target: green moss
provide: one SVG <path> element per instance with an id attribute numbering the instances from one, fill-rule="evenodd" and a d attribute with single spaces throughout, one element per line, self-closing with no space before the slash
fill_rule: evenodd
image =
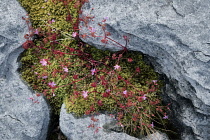
<path id="1" fill-rule="evenodd" d="M 76 1 L 73 1 L 67 5 L 70 7 L 68 11 L 64 6 L 62 2 L 56 2 L 56 4 L 49 0 L 46 2 L 43 0 L 18 0 L 21 4 L 26 10 L 28 13 L 34 29 L 40 27 L 43 32 L 47 32 L 50 29 L 56 29 L 56 31 L 62 32 L 60 39 L 67 34 L 72 34 L 72 29 L 73 25 L 65 20 L 68 13 L 70 12 L 74 23 L 77 16 L 78 9 L 73 8 L 72 4 Z M 47 86 L 47 82 L 53 81 L 61 85 L 70 82 L 66 80 L 62 80 L 59 78 L 52 77 L 48 74 L 52 74 L 54 70 L 59 68 L 59 63 L 70 56 L 65 56 L 64 58 L 57 60 L 53 57 L 52 52 L 45 50 L 37 50 L 37 48 L 31 48 L 26 51 L 21 59 L 22 65 L 22 78 L 30 84 L 33 88 L 39 92 L 43 93 L 48 90 L 50 90 L 49 86 Z M 60 107 L 66 94 L 70 87 L 71 86 L 66 86 L 66 87 L 55 90 L 55 97 L 48 96 L 46 97 L 50 99 L 50 103 L 53 107 L 53 112 L 59 113 Z M 71 39 L 61 41 L 60 43 L 77 48 L 76 42 Z M 46 68 L 40 66 L 40 59 L 49 59 L 52 65 Z M 45 26 L 47 22 L 53 18 L 56 22 L 48 25 L 52 27 Z M 67 51 L 64 47 L 56 45 L 56 49 L 62 51 Z M 50 43 L 46 43 L 44 47 L 51 48 Z M 39 46 L 41 41 L 35 41 L 36 45 Z M 42 79 L 43 76 L 48 76 L 48 79 Z M 74 67 L 72 71 L 77 71 Z M 46 95 L 50 95 L 49 91 Z M 34 73 L 38 73 L 37 75 Z"/>
<path id="2" fill-rule="evenodd" d="M 78 9 L 73 8 L 72 4 L 75 3 L 76 0 L 71 1 L 68 5 L 68 9 L 64 7 L 63 3 L 59 1 L 57 1 L 54 3 L 53 4 L 52 0 L 48 0 L 48 2 L 46 2 L 43 0 L 19 0 L 19 1 L 24 8 L 25 8 L 29 15 L 33 26 L 35 28 L 41 27 L 44 31 L 48 31 L 48 27 L 44 26 L 48 21 L 53 19 L 57 22 L 52 23 L 50 26 L 51 26 L 55 29 L 66 32 L 67 33 L 72 32 L 72 27 L 73 27 L 72 23 L 66 21 L 66 16 L 67 18 L 68 13 L 72 13 L 71 14 L 73 21 L 74 22 L 75 22 L 78 15 Z"/>
<path id="3" fill-rule="evenodd" d="M 30 84 L 32 88 L 38 92 L 43 93 L 48 98 L 53 110 L 55 114 L 59 114 L 62 103 L 65 103 L 67 111 L 73 113 L 78 116 L 104 110 L 115 113 L 119 112 L 124 114 L 124 115 L 120 122 L 125 125 L 125 131 L 134 134 L 133 129 L 137 126 L 142 127 L 140 133 L 143 135 L 151 131 L 147 126 L 141 125 L 142 119 L 145 124 L 150 124 L 154 121 L 158 121 L 162 116 L 164 114 L 157 114 L 156 107 L 151 105 L 150 101 L 162 100 L 159 95 L 162 83 L 158 81 L 156 86 L 153 85 L 152 80 L 158 80 L 158 75 L 151 67 L 145 64 L 141 54 L 137 52 L 125 52 L 118 63 L 118 59 L 112 59 L 114 52 L 99 50 L 91 46 L 86 46 L 80 49 L 86 53 L 90 54 L 89 58 L 102 62 L 95 64 L 97 71 L 97 76 L 91 76 L 90 70 L 94 68 L 92 64 L 83 55 L 79 56 L 76 55 L 64 46 L 56 44 L 52 45 L 50 42 L 43 44 L 43 39 L 38 39 L 33 42 L 37 45 L 26 50 L 21 58 L 22 66 L 22 78 Z M 44 2 L 44 0 L 19 0 L 23 6 L 29 13 L 34 28 L 40 27 L 43 32 L 48 32 L 52 29 L 56 29 L 57 34 L 61 33 L 57 39 L 61 44 L 78 50 L 77 42 L 71 38 L 73 24 L 64 20 L 69 12 L 73 18 L 73 23 L 76 21 L 78 10 L 73 7 L 73 1 L 68 6 L 67 10 L 61 2 L 52 3 L 52 1 Z M 139 101 L 140 96 L 140 92 L 145 93 L 149 100 L 145 100 Z M 61 55 L 53 53 L 51 49 L 60 51 L 71 54 L 65 54 Z M 41 59 L 46 59 L 48 63 L 47 66 L 42 66 L 40 62 Z M 57 87 L 54 89 L 50 88 L 48 84 L 50 82 L 55 82 Z M 47 21 L 53 19 L 56 21 L 48 26 L 43 26 Z M 82 93 L 84 91 L 88 91 L 88 98 L 83 98 Z M 114 70 L 114 65 L 119 64 L 122 70 Z M 126 90 L 130 93 L 128 97 L 124 97 L 122 93 Z M 145 113 L 151 115 L 153 114 L 160 115 L 159 117 L 149 117 L 145 115 Z M 138 121 L 132 121 L 135 117 L 134 114 L 136 114 L 140 117 Z M 64 72 L 63 67 L 68 67 L 69 72 Z M 47 49 L 38 49 L 38 45 Z M 132 58 L 133 62 L 128 62 L 128 58 Z M 140 72 L 136 72 L 136 68 L 140 67 Z M 152 87 L 157 89 L 154 91 L 149 91 Z M 104 95 L 109 93 L 106 92 L 108 88 L 110 91 L 109 95 Z M 96 87 L 91 85 L 96 82 Z M 126 108 L 122 108 L 122 106 L 127 106 Z M 111 73 L 107 73 L 108 69 Z M 136 104 L 128 106 L 132 103 Z M 47 79 L 42 77 L 47 76 Z M 76 81 L 76 84 L 71 82 Z"/>

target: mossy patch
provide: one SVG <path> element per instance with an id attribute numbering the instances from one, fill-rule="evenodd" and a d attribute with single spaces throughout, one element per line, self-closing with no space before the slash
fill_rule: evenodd
<path id="1" fill-rule="evenodd" d="M 62 1 L 49 0 L 46 2 L 43 0 L 19 0 L 24 8 L 28 11 L 34 29 L 38 29 L 40 38 L 34 40 L 34 46 L 27 49 L 24 53 L 21 59 L 22 65 L 21 75 L 24 80 L 28 82 L 31 87 L 36 91 L 43 94 L 49 101 L 54 113 L 59 114 L 62 103 L 65 103 L 67 111 L 75 114 L 79 116 L 86 114 L 90 114 L 99 111 L 109 111 L 114 113 L 120 124 L 124 126 L 126 132 L 135 135 L 145 135 L 154 131 L 152 122 L 157 123 L 165 124 L 165 120 L 162 120 L 165 109 L 161 104 L 160 89 L 162 84 L 158 79 L 158 75 L 152 68 L 145 64 L 141 54 L 137 52 L 126 51 L 114 52 L 99 50 L 92 46 L 86 45 L 80 46 L 77 40 L 73 39 L 71 35 L 74 30 L 75 24 L 77 21 L 78 11 L 75 7 L 76 0 L 71 1 L 67 6 Z M 65 21 L 69 14 L 71 15 L 71 22 Z M 50 82 L 54 84 L 53 86 L 50 86 Z M 120 66 L 120 68 L 115 68 L 115 66 Z M 83 96 L 87 93 L 87 98 Z M 52 43 L 56 40 L 58 43 Z"/>

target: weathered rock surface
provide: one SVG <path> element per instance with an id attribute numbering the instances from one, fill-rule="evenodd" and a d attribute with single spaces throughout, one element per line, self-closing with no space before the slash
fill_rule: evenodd
<path id="1" fill-rule="evenodd" d="M 182 132 L 182 139 L 187 140 L 193 140 L 197 139 L 202 140 L 210 140 L 210 56 L 210 0 L 187 0 L 183 1 L 177 0 L 105 0 L 89 0 L 89 2 L 82 7 L 83 15 L 95 16 L 94 20 L 89 22 L 89 26 L 96 29 L 96 35 L 104 35 L 101 27 L 97 25 L 106 17 L 108 17 L 106 24 L 106 30 L 111 33 L 110 39 L 111 38 L 124 45 L 125 41 L 122 36 L 125 35 L 129 37 L 129 42 L 127 48 L 131 50 L 139 51 L 147 55 L 149 60 L 158 72 L 165 75 L 167 80 L 166 86 L 164 90 L 165 96 L 167 96 L 166 100 L 172 102 L 172 109 L 174 114 L 170 116 L 176 121 Z M 104 47 L 100 37 L 88 37 L 82 40 L 101 49 L 108 48 L 115 51 L 120 49 L 120 47 L 116 47 L 116 44 L 109 43 Z M 80 29 L 80 34 L 90 33 L 89 29 L 85 28 L 84 24 L 80 24 L 84 27 Z M 95 9 L 91 11 L 92 7 Z"/>
<path id="2" fill-rule="evenodd" d="M 21 46 L 25 41 L 24 36 L 28 31 L 26 23 L 22 20 L 22 16 L 26 16 L 26 13 L 16 0 L 1 0 L 0 3 L 0 140 L 45 140 L 47 136 L 48 125 L 49 121 L 49 110 L 48 106 L 45 101 L 42 97 L 36 97 L 30 89 L 23 83 L 17 70 L 19 66 L 17 61 L 18 57 L 23 50 Z M 37 100 L 39 103 L 32 102 Z M 29 98 L 34 98 L 33 101 Z"/>
<path id="3" fill-rule="evenodd" d="M 104 114 L 96 115 L 95 114 L 94 119 L 98 119 L 98 121 L 96 122 L 92 121 L 90 116 L 82 117 L 79 118 L 75 117 L 71 114 L 66 113 L 65 105 L 63 104 L 61 109 L 60 116 L 60 128 L 61 130 L 69 140 L 140 140 L 136 138 L 128 135 L 124 133 L 120 133 L 120 129 L 119 127 L 112 125 L 116 123 L 116 122 L 113 118 L 109 116 Z M 168 138 L 165 134 L 159 133 L 157 132 L 141 140 L 168 140 Z M 94 125 L 94 127 L 89 128 L 87 127 L 92 125 Z M 97 131 L 96 133 L 97 129 L 98 127 L 98 133 Z M 117 132 L 119 133 L 115 132 L 116 131 L 119 131 Z M 115 131 L 112 131 L 114 129 Z"/>

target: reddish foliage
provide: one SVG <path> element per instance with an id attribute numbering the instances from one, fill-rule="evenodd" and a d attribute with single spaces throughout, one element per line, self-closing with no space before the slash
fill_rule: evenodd
<path id="1" fill-rule="evenodd" d="M 73 75 L 73 79 L 78 79 L 78 75 Z"/>
<path id="2" fill-rule="evenodd" d="M 77 9 L 80 7 L 78 6 L 82 6 L 81 5 L 80 1 L 76 1 L 75 5 L 74 3 L 74 8 Z"/>
<path id="3" fill-rule="evenodd" d="M 74 52 L 76 50 L 73 48 L 67 48 L 71 51 L 69 52 Z"/>
<path id="4" fill-rule="evenodd" d="M 77 91 L 75 91 L 74 94 L 75 95 L 77 96 L 81 94 Z"/>
<path id="5" fill-rule="evenodd" d="M 85 113 L 87 115 L 88 115 L 92 112 L 90 110 L 86 110 Z"/>
<path id="6" fill-rule="evenodd" d="M 100 100 L 96 103 L 100 106 L 104 105 L 103 104 L 101 100 Z"/>
<path id="7" fill-rule="evenodd" d="M 91 119 L 93 122 L 97 122 L 99 119 L 94 118 L 94 116 L 92 116 Z"/>
<path id="8" fill-rule="evenodd" d="M 138 66 L 136 69 L 137 74 L 138 73 L 140 73 L 140 68 Z"/>
<path id="9" fill-rule="evenodd" d="M 96 37 L 95 32 L 91 32 L 91 36 L 94 37 Z"/>
<path id="10" fill-rule="evenodd" d="M 66 18 L 66 21 L 72 22 L 72 16 L 69 14 L 71 13 L 69 13 Z"/>
<path id="11" fill-rule="evenodd" d="M 49 40 L 48 38 L 44 38 L 43 40 L 44 44 L 46 44 L 50 41 Z"/>
<path id="12" fill-rule="evenodd" d="M 34 46 L 35 46 L 33 41 L 29 40 L 27 40 L 27 41 L 23 43 L 22 47 L 25 49 L 32 48 Z"/>
<path id="13" fill-rule="evenodd" d="M 36 93 L 37 98 L 38 97 L 42 95 L 40 93 Z"/>
<path id="14" fill-rule="evenodd" d="M 103 97 L 109 97 L 110 95 L 110 93 L 109 92 L 105 92 L 104 94 L 103 92 Z"/>
<path id="15" fill-rule="evenodd" d="M 95 82 L 91 84 L 92 87 L 96 87 L 97 85 L 97 83 Z"/>
<path id="16" fill-rule="evenodd" d="M 88 15 L 77 19 L 77 20 L 73 25 L 73 30 L 78 33 L 79 27 L 78 28 L 79 22 L 83 22 L 85 26 L 89 29 L 91 29 L 91 33 L 77 35 L 74 39 L 78 41 L 78 45 L 79 49 L 72 48 L 61 44 L 60 45 L 64 46 L 68 51 L 73 52 L 68 54 L 77 56 L 80 60 L 84 60 L 80 67 L 90 70 L 96 67 L 98 73 L 93 73 L 91 78 L 95 78 L 89 85 L 96 90 L 97 84 L 99 84 L 107 89 L 103 94 L 103 92 L 99 95 L 106 98 L 111 97 L 118 102 L 116 106 L 123 112 L 118 112 L 116 119 L 120 121 L 129 110 L 130 108 L 134 108 L 137 104 L 137 102 L 143 102 L 145 100 L 151 105 L 156 105 L 160 103 L 160 100 L 151 101 L 149 96 L 147 100 L 146 100 L 144 95 L 151 92 L 156 92 L 158 85 L 155 81 L 154 83 L 148 82 L 149 88 L 146 92 L 140 91 L 139 94 L 131 91 L 124 93 L 121 91 L 115 93 L 116 90 L 119 90 L 116 83 L 116 86 L 108 80 L 115 79 L 111 81 L 122 82 L 129 86 L 134 86 L 130 83 L 129 78 L 124 79 L 118 72 L 125 68 L 114 70 L 113 66 L 120 66 L 120 60 L 124 59 L 126 61 L 132 64 L 134 60 L 131 58 L 124 58 L 124 54 L 127 50 L 126 46 L 129 41 L 128 36 L 123 36 L 124 40 L 126 40 L 126 44 L 125 47 L 116 41 L 108 37 L 112 34 L 106 31 L 106 24 L 103 22 L 107 22 L 105 18 L 101 23 L 97 23 L 102 29 L 104 33 L 100 41 L 105 44 L 109 42 L 108 41 L 118 46 L 122 47 L 122 51 L 115 53 L 110 56 L 105 58 L 106 62 L 103 60 L 98 61 L 94 60 L 90 54 L 84 51 L 84 48 L 89 48 L 78 38 L 97 37 L 101 37 L 95 35 L 95 30 L 87 25 L 95 17 Z M 52 33 L 52 29 L 50 27 L 47 33 L 43 35 L 44 39 L 42 41 L 41 45 L 36 48 L 39 48 L 49 50 L 55 55 L 55 58 L 63 57 L 63 55 L 68 53 L 55 49 L 57 45 L 54 44 L 60 44 L 56 41 L 59 37 L 60 33 Z M 79 79 L 80 72 L 75 72 L 75 74 L 71 75 L 73 79 L 77 79 L 79 80 L 74 80 L 68 85 L 72 85 L 73 93 L 70 98 L 82 98 L 81 91 L 77 91 L 79 86 L 76 84 L 92 74 L 85 76 L 81 75 L 80 77 L 84 77 Z M 100 100 L 95 97 L 95 101 L 89 109 L 85 111 L 86 116 L 95 112 L 96 110 L 95 106 L 99 107 L 104 105 L 105 101 L 104 100 Z M 30 40 L 33 35 L 33 32 L 31 32 L 23 37 L 28 40 L 23 44 L 23 48 L 27 49 L 35 46 L 33 41 Z M 64 80 L 68 75 L 68 74 L 60 70 L 54 70 L 50 76 L 57 77 L 62 72 L 61 78 Z M 43 93 L 47 98 L 51 98 L 52 96 L 50 91 L 54 91 L 59 86 L 51 86 L 47 85 L 50 87 L 49 91 L 43 89 Z M 78 0 L 73 4 L 75 8 L 78 8 L 78 13 L 83 13 L 80 9 L 82 4 L 89 1 L 87 0 Z M 69 58 L 62 62 L 61 63 L 61 67 L 67 67 L 73 64 L 71 62 L 67 62 Z M 134 121 L 138 121 L 139 117 L 139 114 L 133 113 L 131 119 Z M 66 21 L 72 22 L 75 19 L 72 19 L 72 16 L 69 12 L 66 17 Z M 72 0 L 59 0 L 64 4 L 67 9 L 67 6 Z M 138 66 L 135 70 L 134 76 L 138 75 L 141 71 L 141 70 Z M 102 63 L 107 67 L 102 69 L 104 70 L 97 69 L 97 66 L 101 65 Z M 164 108 L 159 106 L 155 109 L 160 112 L 164 112 Z M 44 48 L 44 45 L 50 42 L 51 48 Z M 138 106 L 137 112 L 141 114 L 143 109 L 141 109 Z M 99 120 L 91 117 L 92 122 L 96 122 Z M 113 60 L 114 64 L 109 65 L 108 61 Z M 23 20 L 29 21 L 29 18 L 22 17 Z M 105 72 L 105 75 L 110 75 L 110 77 L 104 76 L 101 72 Z M 34 29 L 29 26 L 30 31 L 34 31 Z M 138 128 L 141 126 L 135 126 L 134 131 Z M 97 91 L 93 91 L 90 93 L 100 93 Z M 46 84 L 47 84 L 45 79 L 41 81 Z M 92 124 L 87 127 L 96 127 Z M 145 113 L 147 117 L 153 116 Z M 48 23 L 52 24 L 52 20 L 49 20 Z M 41 31 L 41 27 L 38 31 L 38 35 Z M 107 90 L 111 87 L 112 90 Z M 128 88 L 127 87 L 122 89 L 124 90 Z M 40 96 L 40 93 L 35 95 Z M 117 98 L 120 97 L 121 101 Z M 97 133 L 99 126 L 96 130 Z M 56 0 L 52 1 L 56 3 Z M 49 66 L 51 64 L 48 62 Z M 136 102 L 133 102 L 134 99 Z M 144 125 L 144 123 L 141 124 Z"/>
<path id="17" fill-rule="evenodd" d="M 151 106 L 152 105 L 155 105 L 160 103 L 160 100 L 157 99 L 156 101 L 150 101 Z"/>
<path id="18" fill-rule="evenodd" d="M 129 62 L 133 62 L 133 59 L 132 58 L 128 58 L 127 61 Z"/>
<path id="19" fill-rule="evenodd" d="M 82 33 L 81 38 L 84 38 L 84 40 L 87 36 L 87 34 L 83 34 Z"/>
<path id="20" fill-rule="evenodd" d="M 106 44 L 108 41 L 108 40 L 104 38 L 104 39 L 101 40 L 101 42 Z"/>
<path id="21" fill-rule="evenodd" d="M 109 32 L 105 32 L 105 36 L 110 36 L 112 34 Z"/>
<path id="22" fill-rule="evenodd" d="M 94 128 L 96 126 L 93 124 L 91 124 L 87 127 L 90 128 Z"/>
<path id="23" fill-rule="evenodd" d="M 26 35 L 25 33 L 24 38 L 28 40 L 30 37 L 27 33 Z"/>
<path id="24" fill-rule="evenodd" d="M 118 80 L 121 80 L 122 78 L 123 77 L 119 75 L 118 78 Z"/>

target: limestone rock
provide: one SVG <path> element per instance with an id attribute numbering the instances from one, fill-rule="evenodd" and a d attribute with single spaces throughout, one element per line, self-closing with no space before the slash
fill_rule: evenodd
<path id="1" fill-rule="evenodd" d="M 89 22 L 87 26 L 95 28 L 97 36 L 104 36 L 104 33 L 102 29 L 97 23 L 101 23 L 104 18 L 109 17 L 106 21 L 106 31 L 110 32 L 112 36 L 107 36 L 125 46 L 125 41 L 122 35 L 126 35 L 129 39 L 127 47 L 130 50 L 139 51 L 145 54 L 157 72 L 166 76 L 166 87 L 164 88 L 165 100 L 173 103 L 171 108 L 173 112 L 170 117 L 173 119 L 180 128 L 183 140 L 191 139 L 208 140 L 210 139 L 210 60 L 210 8 L 210 0 L 187 0 L 183 1 L 177 0 L 96 0 L 89 0 L 82 8 L 83 16 L 95 17 L 94 20 Z M 104 45 L 101 41 L 102 37 L 88 37 L 81 39 L 87 43 L 93 45 L 101 49 L 109 49 L 115 51 L 122 48 L 108 39 L 108 44 Z M 80 35 L 86 33 L 90 34 L 90 29 L 86 28 L 82 22 L 81 25 Z"/>
<path id="2" fill-rule="evenodd" d="M 115 131 L 111 131 L 113 130 L 112 124 L 116 123 L 115 119 L 109 116 L 104 114 L 96 115 L 95 114 L 94 119 L 98 119 L 97 123 L 91 120 L 91 116 L 77 117 L 73 115 L 66 112 L 65 105 L 63 104 L 61 109 L 60 116 L 60 129 L 69 140 L 140 140 L 137 138 L 133 137 L 121 132 L 116 130 L 115 126 Z M 157 132 L 141 140 L 169 140 L 167 136 L 163 134 Z M 89 126 L 94 126 L 95 127 L 91 127 Z M 97 133 L 97 129 L 98 127 L 98 131 Z"/>
<path id="3" fill-rule="evenodd" d="M 22 16 L 26 15 L 25 11 L 19 4 L 16 0 L 1 0 L 0 3 L 0 66 L 0 140 L 45 140 L 47 136 L 48 125 L 49 121 L 49 109 L 47 104 L 42 97 L 36 97 L 32 90 L 30 90 L 22 80 L 17 70 L 19 66 L 18 58 L 23 49 L 21 46 L 25 41 L 24 36 L 28 31 L 26 23 L 22 20 Z M 32 98 L 34 99 L 32 102 Z"/>

